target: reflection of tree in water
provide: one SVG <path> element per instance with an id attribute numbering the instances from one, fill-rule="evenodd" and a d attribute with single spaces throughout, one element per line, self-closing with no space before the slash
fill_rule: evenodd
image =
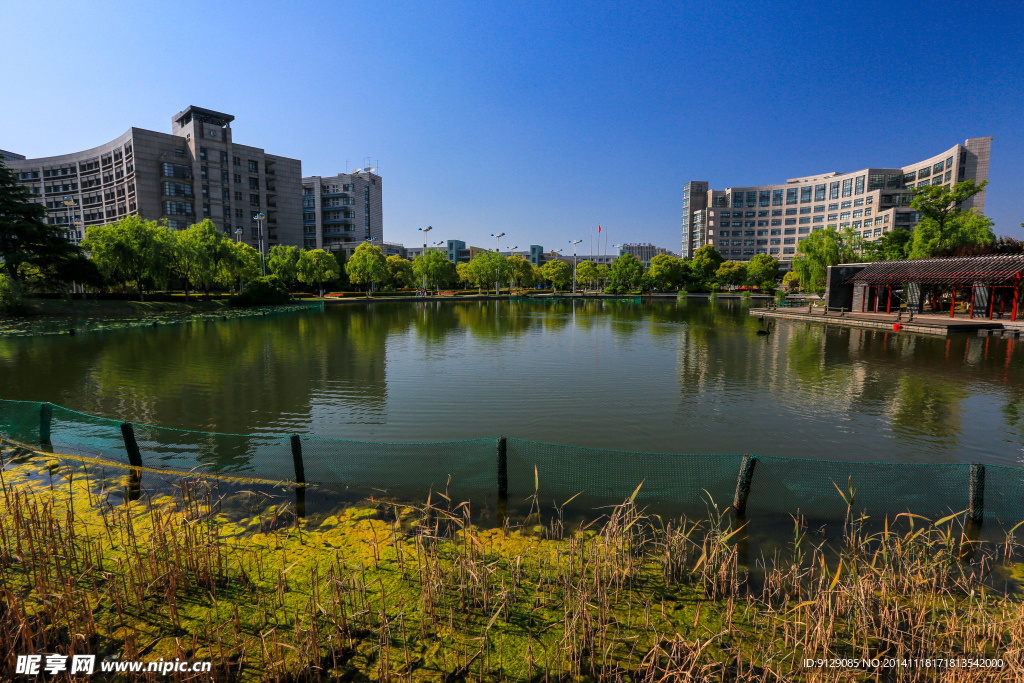
<path id="1" fill-rule="evenodd" d="M 895 380 L 895 394 L 890 409 L 893 428 L 897 430 L 939 437 L 955 437 L 961 433 L 961 402 L 970 394 L 964 388 L 945 381 L 941 378 L 904 375 Z"/>

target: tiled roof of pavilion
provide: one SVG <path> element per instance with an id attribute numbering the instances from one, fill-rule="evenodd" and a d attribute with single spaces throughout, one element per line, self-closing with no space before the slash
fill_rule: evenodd
<path id="1" fill-rule="evenodd" d="M 905 283 L 970 285 L 975 283 L 992 285 L 1006 283 L 1024 272 L 1024 255 L 995 255 L 968 257 L 873 262 L 844 282 L 848 284 L 857 283 L 876 285 L 891 285 Z"/>

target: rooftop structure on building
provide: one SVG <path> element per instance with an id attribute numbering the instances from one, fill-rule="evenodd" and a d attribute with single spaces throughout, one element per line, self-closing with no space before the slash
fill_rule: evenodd
<path id="1" fill-rule="evenodd" d="M 790 179 L 780 184 L 712 190 L 707 181 L 690 181 L 684 186 L 681 255 L 689 259 L 701 246 L 712 245 L 727 259 L 746 262 L 756 254 L 768 254 L 788 265 L 796 254 L 797 245 L 814 230 L 826 228 L 854 230 L 866 240 L 873 241 L 894 230 L 913 230 L 921 216 L 909 207 L 916 188 L 934 185 L 952 186 L 964 180 L 987 181 L 992 136 L 969 139 L 922 161 L 899 167 L 870 168 L 848 173 L 833 172 Z M 983 212 L 986 192 L 982 192 L 962 203 L 961 209 Z"/>
<path id="2" fill-rule="evenodd" d="M 181 229 L 207 218 L 221 230 L 258 248 L 279 244 L 302 246 L 301 161 L 267 153 L 261 148 L 234 143 L 231 126 L 234 116 L 191 105 L 173 116 L 170 134 L 133 127 L 114 141 L 83 151 L 56 156 L 29 159 L 16 154 L 5 162 L 48 209 L 50 223 L 67 226 L 71 239 L 81 240 L 84 229 L 134 215 L 149 220 L 164 220 L 170 228 Z M 265 215 L 262 237 L 255 216 Z M 65 206 L 66 196 L 74 205 Z"/>
<path id="3" fill-rule="evenodd" d="M 0 149 L 0 160 L 21 160 L 25 159 L 25 156 L 4 150 Z"/>
<path id="4" fill-rule="evenodd" d="M 347 173 L 341 173 L 331 177 L 311 176 L 302 179 L 303 247 L 333 251 L 343 250 L 348 256 L 364 241 L 383 243 L 382 179 L 372 166 Z"/>

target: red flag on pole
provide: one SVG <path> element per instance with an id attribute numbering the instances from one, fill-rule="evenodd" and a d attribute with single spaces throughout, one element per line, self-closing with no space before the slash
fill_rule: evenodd
<path id="1" fill-rule="evenodd" d="M 599 234 L 601 231 L 601 227 L 599 224 L 598 230 Z"/>

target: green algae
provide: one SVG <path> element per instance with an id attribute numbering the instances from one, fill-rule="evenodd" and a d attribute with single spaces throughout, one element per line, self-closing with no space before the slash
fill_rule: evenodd
<path id="1" fill-rule="evenodd" d="M 652 524 L 628 501 L 599 524 L 566 531 L 531 514 L 523 529 L 476 527 L 468 503 L 416 506 L 390 501 L 363 502 L 311 521 L 297 518 L 292 507 L 258 492 L 239 491 L 223 497 L 208 479 L 182 478 L 168 491 L 150 492 L 131 501 L 132 471 L 105 479 L 53 457 L 9 462 L 2 473 L 0 585 L 7 599 L 0 613 L 5 659 L 27 652 L 87 652 L 124 658 L 212 660 L 217 679 L 253 680 L 339 677 L 357 680 L 534 680 L 548 676 L 576 680 L 658 680 L 687 672 L 694 680 L 799 678 L 801 672 L 797 655 L 876 655 L 885 648 L 858 630 L 871 620 L 892 620 L 888 641 L 901 643 L 898 621 L 926 611 L 927 623 L 915 623 L 909 643 L 918 643 L 930 623 L 937 639 L 942 625 L 951 651 L 977 652 L 996 633 L 1007 650 L 1020 643 L 1020 603 L 986 592 L 969 571 L 951 575 L 953 564 L 923 565 L 914 581 L 872 583 L 889 569 L 874 560 L 829 566 L 813 551 L 807 564 L 787 556 L 763 579 L 759 594 L 746 586 L 738 566 L 737 530 L 721 518 L 704 523 Z M 916 545 L 888 563 L 925 561 L 925 546 Z"/>

